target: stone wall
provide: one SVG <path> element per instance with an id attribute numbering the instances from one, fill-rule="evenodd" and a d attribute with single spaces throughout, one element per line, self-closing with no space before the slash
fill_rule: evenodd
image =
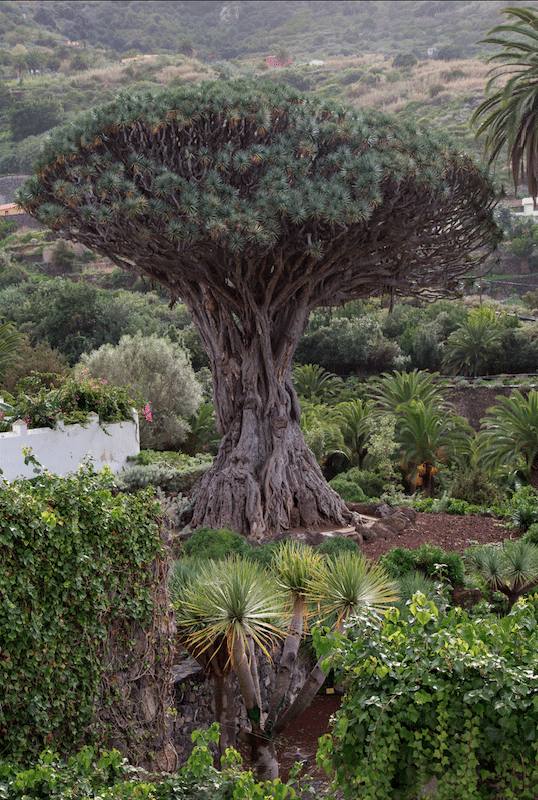
<path id="1" fill-rule="evenodd" d="M 175 717 L 173 725 L 172 738 L 173 744 L 178 756 L 178 762 L 180 766 L 185 764 L 194 746 L 191 739 L 191 733 L 196 729 L 207 729 L 215 720 L 215 711 L 212 679 L 203 671 L 196 661 L 188 659 L 172 667 L 174 690 L 174 705 Z M 270 665 L 267 659 L 262 658 L 260 673 L 260 687 L 264 709 L 267 710 L 275 675 L 274 666 Z M 289 696 L 290 702 L 295 698 L 313 666 L 305 656 L 298 660 L 293 672 Z M 235 680 L 237 719 L 237 730 L 248 726 L 247 718 L 238 683 Z"/>

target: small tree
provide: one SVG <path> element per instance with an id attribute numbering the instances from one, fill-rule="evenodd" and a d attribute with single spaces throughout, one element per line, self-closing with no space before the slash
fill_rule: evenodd
<path id="1" fill-rule="evenodd" d="M 250 744 L 252 764 L 260 780 L 279 777 L 274 741 L 299 717 L 327 678 L 319 659 L 293 702 L 286 705 L 293 670 L 301 640 L 308 629 L 309 612 L 318 604 L 318 613 L 332 616 L 334 628 L 342 633 L 345 621 L 360 611 L 369 615 L 395 601 L 394 584 L 378 566 L 370 567 L 362 555 L 345 553 L 327 562 L 308 546 L 289 541 L 277 551 L 271 575 L 249 560 L 230 560 L 196 565 L 186 575 L 185 565 L 179 562 L 179 577 L 172 582 L 172 591 L 177 610 L 178 639 L 213 676 L 217 719 L 221 724 L 222 746 L 231 746 L 235 738 L 235 713 L 231 677 L 232 672 L 237 675 L 251 728 L 241 733 Z M 268 708 L 263 709 L 260 692 L 258 660 L 261 651 L 271 658 L 275 639 L 283 639 L 282 651 Z"/>
<path id="2" fill-rule="evenodd" d="M 17 200 L 43 223 L 109 258 L 128 271 L 145 274 L 167 288 L 188 307 L 211 361 L 217 428 L 224 436 L 214 464 L 201 481 L 191 525 L 234 528 L 257 540 L 289 527 L 292 510 L 297 509 L 303 525 L 343 524 L 351 518 L 341 499 L 328 486 L 299 429 L 300 409 L 291 379 L 293 353 L 313 309 L 383 292 L 416 295 L 451 290 L 472 265 L 485 259 L 499 234 L 492 218 L 493 187 L 473 162 L 444 142 L 385 117 L 339 108 L 274 83 L 238 81 L 170 89 L 160 94 L 122 95 L 113 102 L 86 115 L 47 140 L 35 166 L 35 175 L 23 188 Z"/>
<path id="3" fill-rule="evenodd" d="M 187 355 L 180 345 L 154 335 L 146 337 L 139 333 L 134 336 L 124 335 L 116 347 L 108 344 L 89 354 L 82 356 L 81 364 L 94 378 L 108 381 L 117 386 L 129 386 L 133 391 L 133 400 L 137 406 L 140 398 L 149 405 L 148 412 L 140 417 L 140 434 L 142 447 L 158 449 L 175 449 L 184 441 L 189 431 L 189 425 L 186 418 L 195 412 L 202 401 L 202 393 L 195 377 Z"/>

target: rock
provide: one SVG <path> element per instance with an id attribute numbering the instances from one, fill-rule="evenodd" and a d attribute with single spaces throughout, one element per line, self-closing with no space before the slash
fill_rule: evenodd
<path id="1" fill-rule="evenodd" d="M 345 504 L 349 511 L 358 513 L 359 515 L 370 516 L 375 516 L 376 511 L 380 503 L 378 502 L 364 502 L 356 503 L 348 502 Z"/>
<path id="2" fill-rule="evenodd" d="M 307 529 L 303 532 L 298 532 L 294 538 L 298 541 L 300 541 L 311 546 L 315 546 L 321 544 L 327 536 L 318 531 L 312 531 Z M 333 533 L 328 535 L 331 536 L 336 534 Z"/>
<path id="3" fill-rule="evenodd" d="M 378 538 L 378 534 L 374 526 L 360 526 L 360 530 L 357 530 L 357 535 L 362 536 L 364 542 L 375 542 Z"/>
<path id="4" fill-rule="evenodd" d="M 399 533 L 398 529 L 388 524 L 387 525 L 387 520 L 383 520 L 383 522 L 376 522 L 369 530 L 370 537 L 372 533 L 376 533 L 376 538 L 387 539 L 393 538 Z"/>
<path id="5" fill-rule="evenodd" d="M 401 506 L 396 509 L 396 512 L 400 512 L 402 514 L 406 516 L 410 523 L 415 523 L 417 516 L 417 511 L 409 506 Z"/>
<path id="6" fill-rule="evenodd" d="M 357 530 L 355 533 L 348 537 L 358 545 L 362 545 L 364 541 L 364 537 L 362 531 L 362 527 L 364 526 L 361 526 L 361 530 Z"/>
<path id="7" fill-rule="evenodd" d="M 383 518 L 391 516 L 394 512 L 392 508 L 385 503 L 377 503 L 377 508 L 374 513 L 374 516 L 378 517 Z"/>
<path id="8" fill-rule="evenodd" d="M 383 523 L 388 525 L 396 530 L 397 533 L 402 533 L 409 527 L 411 523 L 407 516 L 400 511 L 395 511 L 391 516 L 384 519 Z"/>

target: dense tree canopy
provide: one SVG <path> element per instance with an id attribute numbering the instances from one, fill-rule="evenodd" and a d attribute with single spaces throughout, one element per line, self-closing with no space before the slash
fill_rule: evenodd
<path id="1" fill-rule="evenodd" d="M 342 524 L 348 513 L 339 499 L 327 486 L 311 453 L 306 448 L 299 428 L 300 410 L 291 382 L 292 356 L 312 309 L 378 293 L 429 294 L 452 291 L 471 264 L 484 259 L 499 235 L 492 217 L 494 198 L 491 184 L 470 158 L 457 154 L 450 144 L 383 116 L 341 109 L 279 86 L 238 81 L 168 90 L 159 94 L 121 95 L 112 103 L 92 111 L 50 137 L 36 163 L 35 174 L 20 191 L 19 202 L 45 224 L 109 258 L 123 268 L 150 276 L 187 305 L 211 360 L 217 428 L 225 435 L 214 466 L 202 481 L 192 525 L 229 526 L 257 538 L 299 522 L 312 527 L 323 519 Z"/>

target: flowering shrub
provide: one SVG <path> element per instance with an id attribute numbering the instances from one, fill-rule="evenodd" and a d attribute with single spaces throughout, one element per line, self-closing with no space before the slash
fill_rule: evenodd
<path id="1" fill-rule="evenodd" d="M 82 373 L 79 378 L 67 378 L 60 376 L 53 376 L 58 384 L 57 388 L 49 388 L 51 375 L 35 374 L 18 383 L 15 395 L 9 398 L 10 405 L 4 404 L 0 405 L 0 430 L 7 430 L 17 419 L 24 419 L 29 428 L 54 427 L 60 418 L 65 424 L 85 423 L 91 413 L 98 414 L 100 423 L 110 423 L 133 419 L 133 403 L 126 388 L 108 385 L 106 380 L 97 381 Z M 142 412 L 147 420 L 151 420 L 151 412 L 147 403 Z"/>

